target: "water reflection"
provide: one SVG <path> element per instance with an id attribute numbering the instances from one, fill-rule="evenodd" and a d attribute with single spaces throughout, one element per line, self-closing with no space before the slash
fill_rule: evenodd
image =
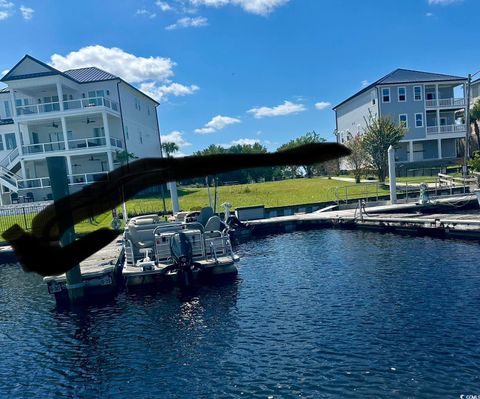
<path id="1" fill-rule="evenodd" d="M 175 289 L 123 292 L 114 298 L 78 308 L 57 308 L 39 277 L 24 272 L 17 266 L 0 266 L 0 397 L 235 397 L 438 397 L 458 396 L 459 392 L 474 392 L 479 383 L 480 293 L 477 289 L 480 273 L 478 244 L 425 238 L 415 238 L 354 231 L 326 230 L 275 236 L 245 244 L 238 248 L 243 258 L 239 265 L 239 277 L 232 282 L 202 286 L 186 292 Z"/>

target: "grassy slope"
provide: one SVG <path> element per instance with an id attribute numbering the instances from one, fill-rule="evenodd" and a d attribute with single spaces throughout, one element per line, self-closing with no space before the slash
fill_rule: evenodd
<path id="1" fill-rule="evenodd" d="M 337 187 L 340 197 L 345 199 L 345 193 L 347 189 L 349 197 L 363 197 L 368 194 L 376 196 L 377 190 L 375 184 L 369 185 L 364 184 L 358 185 L 348 182 L 337 181 L 324 178 L 314 178 L 310 179 L 300 179 L 231 186 L 222 186 L 218 188 L 218 205 L 224 202 L 230 202 L 234 208 L 243 206 L 262 205 L 270 207 L 331 201 L 335 200 L 335 190 Z M 178 190 L 181 210 L 199 209 L 208 205 L 208 196 L 206 188 L 182 188 Z M 149 213 L 156 213 L 164 209 L 161 198 L 143 198 L 127 201 L 127 212 L 136 214 Z M 80 223 L 75 226 L 76 233 L 86 233 L 102 227 L 109 227 L 112 220 L 111 213 L 107 213 L 97 216 L 94 223 L 86 221 Z M 15 222 L 19 223 L 24 229 L 24 221 L 23 216 L 15 217 L 1 217 L 0 233 Z M 167 209 L 171 211 L 171 201 L 167 197 L 166 201 Z M 26 215 L 28 226 L 33 215 Z M 378 194 L 388 194 L 387 190 L 380 190 Z M 120 206 L 117 211 L 121 213 Z"/>

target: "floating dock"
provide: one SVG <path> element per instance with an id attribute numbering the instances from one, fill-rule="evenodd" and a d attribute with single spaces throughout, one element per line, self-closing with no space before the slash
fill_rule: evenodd
<path id="1" fill-rule="evenodd" d="M 251 231 L 253 236 L 261 236 L 272 234 L 331 227 L 344 228 L 360 228 L 374 230 L 437 236 L 444 237 L 471 238 L 480 238 L 480 212 L 476 195 L 465 195 L 438 199 L 429 204 L 409 203 L 367 207 L 361 210 L 357 207 L 356 209 L 334 210 L 328 209 L 311 213 L 305 213 L 259 220 L 253 220 L 245 222 Z"/>
<path id="2" fill-rule="evenodd" d="M 95 291 L 95 293 L 100 293 L 109 294 L 115 292 L 117 277 L 118 263 L 122 255 L 122 240 L 117 238 L 109 244 L 80 263 L 80 269 L 82 280 L 82 285 L 85 291 Z M 55 276 L 48 276 L 43 279 L 47 285 L 49 293 L 54 294 L 59 299 L 67 295 L 69 288 L 76 288 L 68 285 L 66 279 L 66 274 Z"/>

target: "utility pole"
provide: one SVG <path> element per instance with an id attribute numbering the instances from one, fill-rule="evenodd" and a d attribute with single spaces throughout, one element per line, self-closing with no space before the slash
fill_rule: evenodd
<path id="1" fill-rule="evenodd" d="M 468 176 L 468 168 L 469 152 L 470 130 L 471 126 L 470 121 L 470 107 L 471 85 L 471 81 L 473 75 L 469 74 L 467 84 L 467 93 L 466 116 L 465 120 L 466 126 L 465 149 L 463 169 L 463 176 L 466 177 Z"/>

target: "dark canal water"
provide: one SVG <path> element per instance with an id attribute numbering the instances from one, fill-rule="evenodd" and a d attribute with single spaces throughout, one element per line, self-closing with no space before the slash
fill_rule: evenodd
<path id="1" fill-rule="evenodd" d="M 190 296 L 183 296 L 176 290 L 143 295 L 122 293 L 113 300 L 76 311 L 57 310 L 39 277 L 23 273 L 17 266 L 0 266 L 0 398 L 96 397 L 109 398 L 333 398 L 368 397 L 391 398 L 458 398 L 462 395 L 480 395 L 480 244 L 352 231 L 324 230 L 272 237 L 248 243 L 238 248 L 242 258 L 236 283 L 203 287 Z"/>

